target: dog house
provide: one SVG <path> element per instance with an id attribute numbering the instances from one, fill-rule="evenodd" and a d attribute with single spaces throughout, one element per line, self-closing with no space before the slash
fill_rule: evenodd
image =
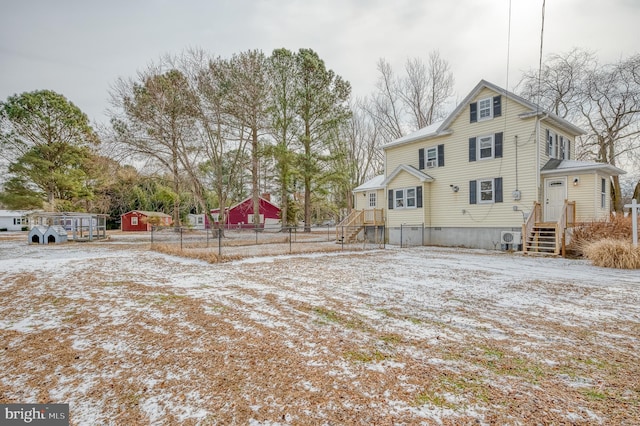
<path id="1" fill-rule="evenodd" d="M 63 226 L 58 225 L 54 225 L 49 227 L 43 236 L 43 244 L 56 244 L 63 243 L 68 241 L 68 235 L 66 231 Z"/>
<path id="2" fill-rule="evenodd" d="M 44 235 L 47 230 L 47 226 L 37 225 L 39 226 L 34 226 L 30 231 L 28 235 L 28 242 L 31 244 L 44 244 Z"/>

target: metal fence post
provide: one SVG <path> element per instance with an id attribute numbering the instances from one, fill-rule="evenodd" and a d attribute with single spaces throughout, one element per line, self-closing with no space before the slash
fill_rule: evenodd
<path id="1" fill-rule="evenodd" d="M 183 249 L 183 229 L 182 227 L 178 228 L 180 229 L 180 242 L 181 252 Z"/>
<path id="2" fill-rule="evenodd" d="M 402 249 L 403 245 L 403 224 L 401 224 L 400 229 L 400 246 Z"/>
<path id="3" fill-rule="evenodd" d="M 152 225 L 151 228 L 151 244 L 153 244 L 154 240 L 154 232 L 155 226 Z"/>
<path id="4" fill-rule="evenodd" d="M 219 226 L 218 231 L 218 240 L 219 256 L 219 260 L 221 257 L 221 230 Z"/>
<path id="5" fill-rule="evenodd" d="M 289 227 L 289 235 L 290 251 L 290 255 L 292 252 L 292 229 L 293 228 Z"/>

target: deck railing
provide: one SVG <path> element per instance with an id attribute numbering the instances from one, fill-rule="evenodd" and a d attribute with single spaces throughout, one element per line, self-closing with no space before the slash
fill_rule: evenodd
<path id="1" fill-rule="evenodd" d="M 336 239 L 339 240 L 341 236 L 341 231 L 346 228 L 350 228 L 352 229 L 356 227 L 367 226 L 380 226 L 384 225 L 384 209 L 369 209 L 367 210 L 364 209 L 360 210 L 352 210 L 347 217 L 336 226 Z"/>
<path id="2" fill-rule="evenodd" d="M 565 238 L 566 228 L 574 226 L 576 213 L 576 205 L 575 201 L 570 202 L 566 199 L 561 213 L 556 225 L 556 245 L 555 254 L 560 254 L 560 250 L 563 257 L 565 256 L 566 242 Z"/>

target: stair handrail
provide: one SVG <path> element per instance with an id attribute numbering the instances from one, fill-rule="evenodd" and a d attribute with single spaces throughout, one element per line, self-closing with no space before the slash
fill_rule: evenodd
<path id="1" fill-rule="evenodd" d="M 527 252 L 527 247 L 526 240 L 532 232 L 536 222 L 539 222 L 541 218 L 541 207 L 540 202 L 534 201 L 532 210 L 524 224 L 522 226 L 522 234 L 525 239 L 525 244 L 523 244 L 523 252 Z"/>
<path id="2" fill-rule="evenodd" d="M 339 223 L 336 227 L 336 240 L 339 240 L 341 236 L 341 230 L 347 227 L 354 226 L 354 224 L 363 222 L 364 214 L 364 209 L 360 210 L 352 210 L 346 218 Z"/>

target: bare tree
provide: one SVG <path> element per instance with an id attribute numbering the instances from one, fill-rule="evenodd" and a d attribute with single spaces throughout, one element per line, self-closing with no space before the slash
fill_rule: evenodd
<path id="1" fill-rule="evenodd" d="M 583 98 L 583 83 L 586 77 L 597 68 L 597 61 L 594 53 L 576 48 L 564 54 L 553 54 L 549 56 L 541 70 L 530 70 L 525 72 L 517 86 L 517 91 L 524 97 L 552 112 L 560 117 L 573 121 L 579 118 L 578 106 Z"/>
<path id="2" fill-rule="evenodd" d="M 604 66 L 595 71 L 585 80 L 583 88 L 584 101 L 579 104 L 580 110 L 589 129 L 589 134 L 582 140 L 582 149 L 599 162 L 607 163 L 615 166 L 619 164 L 621 158 L 640 155 L 640 54 L 630 58 L 611 65 Z M 619 177 L 614 175 L 613 180 L 612 203 L 615 211 L 622 212 L 623 204 Z"/>
<path id="3" fill-rule="evenodd" d="M 411 127 L 415 130 L 425 127 L 444 117 L 444 104 L 453 93 L 454 79 L 448 62 L 441 58 L 438 51 L 432 51 L 429 56 L 427 65 L 419 58 L 408 59 L 405 66 L 406 76 L 401 80 L 400 89 L 400 96 L 411 116 Z"/>
<path id="4" fill-rule="evenodd" d="M 521 94 L 542 107 L 585 128 L 588 132 L 587 136 L 577 139 L 577 158 L 589 159 L 617 166 L 624 159 L 637 163 L 640 155 L 640 54 L 611 64 L 599 65 L 592 53 L 577 48 L 565 54 L 550 56 L 540 73 L 533 71 L 526 72 L 519 84 Z M 612 181 L 612 204 L 615 211 L 622 211 L 622 198 L 619 178 L 615 176 Z"/>
<path id="5" fill-rule="evenodd" d="M 172 212 L 175 226 L 180 226 L 180 193 L 182 189 L 182 173 L 185 169 L 185 161 L 189 156 L 192 149 L 194 121 L 193 114 L 194 99 L 185 75 L 176 69 L 169 67 L 167 61 L 162 61 L 139 73 L 137 79 L 118 79 L 111 91 L 112 104 L 116 107 L 116 112 L 112 112 L 111 119 L 116 139 L 129 154 L 144 160 L 154 162 L 170 173 L 173 179 L 174 203 Z"/>
<path id="6" fill-rule="evenodd" d="M 380 74 L 376 86 L 376 91 L 372 97 L 371 102 L 366 105 L 367 110 L 375 122 L 385 142 L 389 142 L 404 135 L 402 119 L 404 115 L 404 109 L 400 95 L 401 91 L 399 80 L 395 77 L 391 66 L 387 61 L 381 58 L 378 62 L 377 67 Z"/>
<path id="7" fill-rule="evenodd" d="M 432 51 L 429 56 L 429 61 L 425 64 L 421 58 L 412 58 L 407 60 L 405 66 L 405 74 L 400 77 L 396 77 L 390 64 L 384 59 L 380 59 L 377 65 L 379 76 L 376 86 L 376 90 L 365 108 L 373 120 L 382 140 L 387 143 L 442 119 L 445 115 L 446 102 L 453 95 L 454 78 L 448 62 L 441 57 L 438 51 Z"/>

